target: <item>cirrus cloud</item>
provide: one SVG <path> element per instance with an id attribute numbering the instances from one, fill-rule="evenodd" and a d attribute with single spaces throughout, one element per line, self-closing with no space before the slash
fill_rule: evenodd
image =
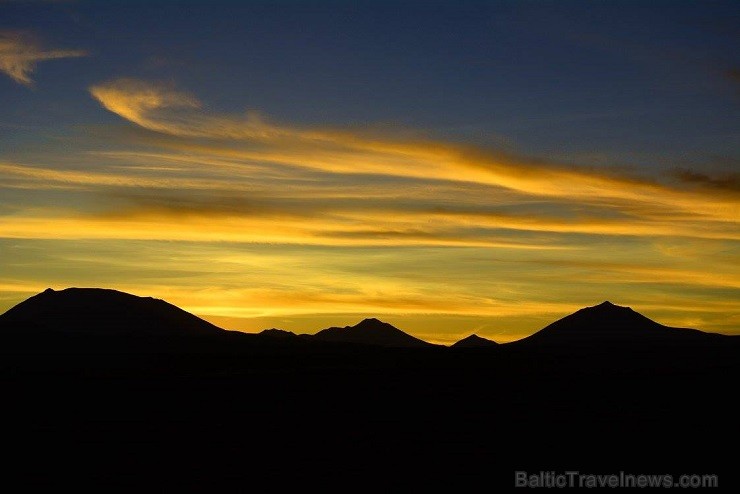
<path id="1" fill-rule="evenodd" d="M 706 221 L 735 222 L 739 205 L 735 191 L 730 188 L 721 194 L 707 188 L 673 187 L 650 179 L 625 176 L 603 169 L 599 170 L 544 162 L 438 141 L 411 141 L 363 135 L 341 130 L 303 128 L 269 123 L 251 113 L 244 117 L 208 113 L 194 96 L 167 86 L 131 79 L 120 79 L 91 87 L 90 92 L 106 109 L 143 128 L 180 139 L 174 146 L 181 152 L 203 154 L 246 162 L 259 162 L 336 174 L 367 174 L 481 184 L 508 189 L 532 198 L 571 202 L 587 205 L 608 205 L 618 210 L 648 209 L 654 212 L 679 213 L 699 216 Z"/>
<path id="2" fill-rule="evenodd" d="M 54 49 L 44 49 L 36 39 L 28 33 L 17 31 L 0 31 L 0 70 L 18 83 L 28 86 L 34 84 L 31 76 L 35 70 L 37 63 L 44 61 L 65 58 L 83 57 L 88 54 L 82 50 Z"/>

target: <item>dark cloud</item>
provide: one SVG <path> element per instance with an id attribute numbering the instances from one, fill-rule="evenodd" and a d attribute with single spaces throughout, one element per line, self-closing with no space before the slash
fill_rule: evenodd
<path id="1" fill-rule="evenodd" d="M 707 174 L 689 169 L 679 168 L 671 171 L 671 176 L 683 183 L 692 184 L 711 188 L 727 190 L 736 192 L 740 192 L 740 174 L 736 173 L 732 173 L 716 176 L 711 176 Z"/>
<path id="2" fill-rule="evenodd" d="M 111 216 L 159 215 L 176 217 L 181 216 L 204 216 L 287 217 L 306 218 L 311 217 L 327 209 L 328 205 L 318 204 L 314 201 L 307 202 L 280 198 L 249 197 L 233 196 L 198 196 L 192 193 L 178 195 L 160 190 L 134 194 L 118 193 L 111 194 L 112 198 L 120 200 L 123 204 L 118 204 L 116 210 L 105 214 Z"/>
<path id="3" fill-rule="evenodd" d="M 732 68 L 725 71 L 725 76 L 733 82 L 736 83 L 740 83 L 740 68 L 736 67 L 737 68 Z"/>

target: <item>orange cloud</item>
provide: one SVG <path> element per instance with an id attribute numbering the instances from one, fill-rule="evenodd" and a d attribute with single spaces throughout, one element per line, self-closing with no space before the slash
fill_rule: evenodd
<path id="1" fill-rule="evenodd" d="M 414 186 L 406 181 L 386 182 L 380 187 L 343 181 L 317 180 L 295 181 L 286 175 L 266 176 L 260 167 L 252 168 L 228 162 L 223 166 L 212 158 L 195 155 L 181 158 L 149 153 L 144 155 L 150 165 L 125 167 L 120 171 L 62 170 L 0 162 L 0 171 L 6 188 L 45 189 L 64 188 L 91 191 L 107 196 L 108 210 L 95 215 L 84 211 L 64 210 L 67 221 L 80 222 L 81 231 L 91 231 L 82 225 L 97 222 L 95 239 L 108 234 L 116 238 L 128 231 L 129 238 L 158 239 L 168 231 L 167 225 L 179 231 L 170 233 L 174 238 L 211 239 L 219 234 L 232 239 L 231 224 L 245 226 L 235 241 L 276 241 L 268 232 L 283 232 L 280 237 L 295 242 L 359 245 L 363 243 L 387 245 L 417 243 L 507 246 L 513 248 L 563 248 L 567 246 L 553 241 L 515 240 L 511 232 L 602 235 L 636 237 L 685 237 L 725 240 L 740 240 L 736 222 L 707 217 L 703 215 L 635 204 L 616 209 L 611 205 L 591 206 L 584 213 L 577 202 L 541 202 L 535 207 L 527 207 L 530 198 L 527 194 L 484 184 L 471 187 L 456 187 L 445 181 L 430 181 Z M 40 219 L 37 213 L 0 220 L 0 230 L 14 237 L 37 231 Z M 46 220 L 58 224 L 57 214 L 51 213 Z M 20 228 L 24 217 L 29 221 L 29 228 Z M 202 231 L 200 223 L 211 225 Z M 207 165 L 205 174 L 198 168 Z"/>
<path id="2" fill-rule="evenodd" d="M 196 139 L 168 143 L 180 152 L 191 152 L 247 162 L 271 163 L 338 174 L 371 174 L 483 184 L 509 189 L 533 197 L 595 205 L 608 204 L 618 209 L 638 206 L 647 209 L 679 211 L 713 220 L 735 222 L 740 212 L 740 201 L 735 194 L 717 194 L 713 191 L 676 189 L 652 181 L 620 176 L 608 172 L 542 164 L 503 155 L 494 155 L 470 148 L 441 142 L 404 142 L 391 139 L 371 138 L 343 131 L 302 129 L 270 124 L 251 115 L 241 118 L 225 115 L 211 115 L 203 111 L 199 102 L 188 94 L 140 81 L 124 79 L 91 87 L 91 93 L 105 108 L 142 127 L 165 134 L 187 138 L 218 139 L 218 144 L 201 142 Z"/>

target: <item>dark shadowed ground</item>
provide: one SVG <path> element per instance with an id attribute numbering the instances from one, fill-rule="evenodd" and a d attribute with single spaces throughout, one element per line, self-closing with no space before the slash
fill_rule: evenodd
<path id="1" fill-rule="evenodd" d="M 648 351 L 625 354 L 550 353 L 430 349 L 335 348 L 327 347 L 192 353 L 17 355 L 4 357 L 3 382 L 6 420 L 3 435 L 13 473 L 22 473 L 27 484 L 123 486 L 142 485 L 209 491 L 246 483 L 295 484 L 341 487 L 347 483 L 364 487 L 401 481 L 420 486 L 442 485 L 452 491 L 512 486 L 514 470 L 578 470 L 586 472 L 683 473 L 722 473 L 722 484 L 735 483 L 724 452 L 733 450 L 737 437 L 737 416 L 734 404 L 739 367 L 736 348 L 682 348 L 668 353 Z"/>
<path id="2" fill-rule="evenodd" d="M 17 321 L 3 328 L 0 371 L 3 394 L 3 476 L 29 490 L 67 488 L 100 492 L 284 492 L 295 489 L 350 492 L 389 491 L 482 492 L 513 487 L 515 471 L 651 474 L 717 474 L 722 488 L 739 485 L 732 455 L 738 441 L 736 393 L 740 369 L 740 345 L 734 337 L 713 337 L 583 340 L 534 339 L 532 343 L 467 348 L 426 346 L 400 348 L 265 335 L 192 331 L 187 334 L 57 331 L 27 321 L 22 329 Z M 610 329 L 614 324 L 596 319 L 593 323 Z"/>

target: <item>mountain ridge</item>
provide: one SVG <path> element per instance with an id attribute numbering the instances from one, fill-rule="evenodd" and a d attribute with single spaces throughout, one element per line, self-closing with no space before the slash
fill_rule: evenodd
<path id="1" fill-rule="evenodd" d="M 129 334 L 152 335 L 180 335 L 184 334 L 197 335 L 227 333 L 225 329 L 216 326 L 178 307 L 163 300 L 150 297 L 141 297 L 113 289 L 72 287 L 61 290 L 46 289 L 11 308 L 0 316 L 0 323 L 7 327 L 25 325 L 39 331 L 56 333 L 99 334 L 118 335 Z"/>
<path id="2" fill-rule="evenodd" d="M 710 333 L 695 329 L 672 327 L 661 324 L 626 306 L 620 306 L 607 301 L 596 305 L 582 308 L 550 324 L 533 334 L 511 343 L 518 344 L 562 345 L 623 343 L 652 342 L 690 338 L 694 340 L 726 336 L 716 333 Z"/>
<path id="3" fill-rule="evenodd" d="M 312 339 L 321 341 L 366 344 L 395 347 L 431 347 L 433 344 L 410 335 L 390 324 L 375 318 L 365 318 L 354 326 L 332 327 L 321 330 L 312 335 Z"/>
<path id="4" fill-rule="evenodd" d="M 112 289 L 71 287 L 61 290 L 47 289 L 23 301 L 0 315 L 0 327 L 7 333 L 23 327 L 25 332 L 52 334 L 130 335 L 165 336 L 220 335 L 241 332 L 227 330 L 214 325 L 166 301 L 150 297 L 141 297 Z M 619 342 L 657 341 L 719 338 L 727 335 L 686 328 L 677 328 L 663 325 L 635 311 L 631 307 L 621 306 L 606 301 L 596 305 L 582 308 L 551 323 L 540 330 L 522 339 L 502 344 L 473 334 L 452 344 L 450 348 L 490 347 L 497 346 L 609 344 Z M 257 333 L 265 338 L 287 341 L 303 340 L 307 341 L 356 344 L 386 347 L 410 347 L 425 348 L 438 346 L 411 335 L 388 323 L 373 317 L 364 319 L 354 325 L 321 329 L 314 334 L 296 333 L 282 329 L 270 328 Z"/>

